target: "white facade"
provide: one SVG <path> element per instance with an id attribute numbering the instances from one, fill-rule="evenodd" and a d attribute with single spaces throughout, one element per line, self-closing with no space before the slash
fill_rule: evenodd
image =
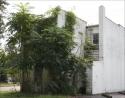
<path id="1" fill-rule="evenodd" d="M 104 7 L 101 6 L 100 8 L 99 19 L 99 53 L 100 59 L 99 61 L 95 61 L 93 62 L 92 73 L 92 93 L 95 94 L 101 93 L 112 92 L 124 91 L 125 89 L 125 35 L 125 31 L 124 27 L 120 26 L 121 25 L 116 24 L 106 17 L 105 16 L 105 11 Z"/>

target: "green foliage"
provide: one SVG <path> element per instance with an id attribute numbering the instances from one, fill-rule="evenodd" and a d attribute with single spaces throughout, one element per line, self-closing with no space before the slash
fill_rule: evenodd
<path id="1" fill-rule="evenodd" d="M 5 27 L 4 26 L 4 21 L 3 23 L 4 14 L 3 16 L 6 6 L 7 5 L 9 4 L 5 1 L 7 0 L 0 0 L 0 34 L 3 33 Z"/>
<path id="2" fill-rule="evenodd" d="M 66 17 L 66 21 L 65 26 L 66 27 L 62 28 L 57 27 L 57 16 L 60 10 L 61 10 L 60 7 L 57 7 L 48 11 L 46 15 L 36 16 L 30 13 L 26 5 L 21 4 L 17 13 L 12 13 L 8 23 L 8 29 L 11 34 L 10 38 L 8 40 L 8 55 L 7 64 L 11 66 L 16 66 L 16 68 L 21 70 L 22 72 L 22 83 L 21 87 L 27 90 L 24 90 L 24 91 L 49 94 L 76 94 L 78 91 L 76 78 L 78 74 L 82 75 L 80 77 L 82 81 L 85 81 L 85 69 L 88 65 L 92 63 L 92 61 L 91 56 L 88 56 L 88 52 L 89 54 L 91 50 L 91 45 L 87 40 L 85 47 L 86 52 L 85 57 L 76 57 L 72 52 L 72 50 L 75 44 L 73 40 L 73 34 L 74 29 L 73 28 L 76 22 L 75 18 L 76 18 L 74 14 L 71 12 L 67 12 Z M 34 75 L 31 78 L 30 75 Z M 15 70 L 12 72 L 16 72 Z"/>
<path id="3" fill-rule="evenodd" d="M 68 67 L 68 56 L 70 55 L 73 44 L 72 37 L 72 33 L 66 30 L 56 27 L 51 27 L 48 29 L 43 30 L 41 34 L 40 33 L 40 37 L 34 44 L 34 50 L 33 50 L 35 54 L 34 54 L 33 58 L 35 61 L 34 63 L 36 64 L 35 67 L 39 67 L 39 69 L 43 70 L 43 68 L 44 68 L 49 71 L 49 76 L 50 74 L 51 80 L 48 84 L 49 84 L 46 88 L 49 92 L 58 93 L 59 89 L 62 91 L 62 88 L 60 88 L 65 86 L 61 86 L 61 87 L 58 85 L 62 85 L 63 82 L 66 83 L 62 80 L 61 82 L 60 79 L 63 78 L 65 78 L 62 74 L 62 72 L 65 72 L 65 75 L 69 69 L 67 69 Z M 37 64 L 36 62 L 37 60 Z M 64 89 L 63 90 L 64 92 Z"/>
<path id="4" fill-rule="evenodd" d="M 35 15 L 34 15 L 30 13 L 28 8 L 29 8 L 27 4 L 23 5 L 25 4 L 21 4 L 17 7 L 19 7 L 18 11 L 16 13 L 12 13 L 9 19 L 9 20 L 8 24 L 7 22 L 8 30 L 11 34 L 11 35 L 8 40 L 8 46 L 9 50 L 11 50 L 12 51 L 8 51 L 10 55 L 11 56 L 12 56 L 11 60 L 10 60 L 12 63 L 14 59 L 16 63 L 17 62 L 18 63 L 13 65 L 13 66 L 17 65 L 17 66 L 21 71 L 21 84 L 22 88 L 21 91 L 24 92 L 30 92 L 31 88 L 30 79 L 30 71 L 32 68 L 32 59 L 30 55 L 32 52 L 30 42 L 31 38 L 32 40 L 32 36 L 34 33 L 34 27 L 36 19 Z"/>
<path id="5" fill-rule="evenodd" d="M 96 50 L 94 49 L 96 48 L 94 44 L 92 44 L 92 41 L 88 38 L 86 38 L 84 48 L 84 61 L 86 65 L 91 66 L 94 59 L 92 56 L 92 50 Z"/>
<path id="6" fill-rule="evenodd" d="M 4 11 L 6 7 L 4 6 L 8 4 L 6 1 L 7 0 L 0 0 L 0 11 L 3 12 Z"/>
<path id="7" fill-rule="evenodd" d="M 74 30 L 74 26 L 76 22 L 76 17 L 73 12 L 67 12 L 66 15 L 66 19 L 65 28 L 70 31 L 73 32 Z"/>
<path id="8" fill-rule="evenodd" d="M 39 17 L 37 19 L 36 29 L 39 34 L 40 32 L 41 34 L 42 30 L 47 29 L 49 29 L 49 27 L 56 27 L 57 23 L 57 17 L 59 13 L 60 9 L 61 10 L 59 6 L 56 7 L 51 9 L 46 12 L 45 15 L 42 15 Z"/>
<path id="9" fill-rule="evenodd" d="M 29 50 L 30 46 L 29 48 L 28 44 L 31 37 L 31 33 L 35 30 L 33 30 L 34 28 L 35 20 L 35 16 L 29 13 L 29 11 L 27 7 L 27 5 L 20 4 L 19 8 L 20 8 L 18 12 L 16 13 L 12 13 L 10 19 L 9 17 L 9 21 L 7 25 L 9 29 L 8 29 L 10 33 L 11 31 L 11 35 L 8 41 L 8 46 L 14 47 L 12 48 L 15 49 L 17 45 L 19 46 L 19 50 L 21 62 L 20 66 L 23 70 L 23 68 L 26 69 L 31 66 L 28 64 L 27 64 L 29 59 L 27 54 L 29 53 L 27 52 L 31 52 Z"/>
<path id="10" fill-rule="evenodd" d="M 5 64 L 5 58 L 6 56 L 4 50 L 0 49 L 0 66 L 4 66 Z"/>
<path id="11" fill-rule="evenodd" d="M 68 18 L 69 24 L 67 21 L 67 27 L 64 29 L 63 27 L 62 29 L 55 26 L 57 26 L 56 20 L 57 22 L 57 16 L 61 8 L 57 7 L 56 8 L 48 11 L 49 15 L 48 17 L 43 17 L 45 16 L 40 17 L 40 19 L 38 18 L 36 26 L 36 32 L 40 33 L 39 34 L 39 36 L 36 41 L 35 39 L 32 43 L 33 44 L 34 42 L 34 47 L 33 52 L 34 50 L 35 55 L 33 56 L 35 61 L 34 62 L 36 68 L 41 70 L 46 69 L 49 73 L 49 78 L 51 78 L 50 81 L 49 79 L 47 84 L 46 82 L 46 87 L 44 87 L 44 91 L 42 92 L 46 93 L 59 94 L 59 93 L 66 94 L 73 93 L 73 86 L 69 84 L 70 79 L 68 79 L 68 74 L 72 74 L 73 73 L 69 71 L 72 71 L 74 66 L 73 63 L 71 66 L 72 56 L 71 51 L 74 46 L 74 43 L 72 38 L 73 36 L 73 32 L 71 32 L 73 28 L 74 24 L 73 22 L 73 18 L 72 18 L 74 14 L 69 12 L 68 15 L 69 16 Z M 36 75 L 40 74 L 40 73 L 36 71 Z M 39 84 L 39 88 L 41 84 L 37 83 L 36 82 L 37 86 Z M 70 17 L 72 21 L 70 23 L 70 19 L 69 19 Z M 68 29 L 68 27 L 70 24 L 70 29 Z M 41 78 L 41 75 L 40 77 L 37 78 Z M 42 79 L 44 80 L 43 76 Z M 37 64 L 36 62 L 37 60 Z M 36 78 L 35 80 L 37 80 Z M 75 22 L 75 19 L 74 20 Z"/>
<path id="12" fill-rule="evenodd" d="M 58 7 L 52 8 L 45 13 L 50 16 L 57 17 L 59 13 L 60 9 L 61 10 L 60 6 L 56 6 Z"/>
<path id="13" fill-rule="evenodd" d="M 5 52 L 1 49 L 0 50 L 0 82 L 6 82 L 7 75 L 6 72 L 5 68 L 7 67 L 5 65 L 6 61 L 6 56 Z"/>

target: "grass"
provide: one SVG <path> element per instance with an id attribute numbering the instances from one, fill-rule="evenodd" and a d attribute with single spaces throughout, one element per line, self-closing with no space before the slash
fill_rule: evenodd
<path id="1" fill-rule="evenodd" d="M 44 95 L 33 95 L 29 94 L 31 95 L 27 94 L 23 94 L 16 92 L 18 93 L 12 92 L 0 92 L 0 98 L 72 98 L 70 97 L 62 96 L 58 96 Z"/>

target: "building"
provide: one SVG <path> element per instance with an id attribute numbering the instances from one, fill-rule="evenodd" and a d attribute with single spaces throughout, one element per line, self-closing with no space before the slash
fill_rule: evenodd
<path id="1" fill-rule="evenodd" d="M 90 78 L 90 80 L 88 79 L 90 84 L 89 85 L 89 89 L 88 91 L 93 94 L 103 93 L 108 92 L 113 92 L 124 91 L 125 89 L 125 28 L 120 25 L 115 23 L 105 16 L 105 9 L 102 5 L 99 9 L 99 25 L 98 29 L 99 33 L 99 60 L 93 62 L 93 66 L 92 69 L 89 69 L 88 74 L 88 78 Z"/>
<path id="2" fill-rule="evenodd" d="M 77 44 L 77 45 L 73 51 L 76 55 L 84 55 L 84 49 L 82 48 L 84 44 L 86 36 L 87 37 L 89 37 L 96 46 L 96 50 L 93 51 L 93 56 L 95 57 L 95 61 L 93 61 L 93 66 L 90 68 L 88 68 L 86 73 L 87 75 L 88 84 L 87 88 L 87 92 L 92 94 L 96 94 L 110 92 L 114 92 L 125 91 L 125 29 L 124 27 L 120 25 L 115 23 L 105 16 L 105 8 L 102 6 L 100 6 L 99 11 L 99 24 L 97 25 L 93 25 L 87 26 L 87 22 L 76 17 L 76 23 L 74 27 L 74 40 Z M 58 16 L 57 23 L 59 27 L 61 27 L 65 26 L 65 19 L 66 11 L 61 10 Z"/>

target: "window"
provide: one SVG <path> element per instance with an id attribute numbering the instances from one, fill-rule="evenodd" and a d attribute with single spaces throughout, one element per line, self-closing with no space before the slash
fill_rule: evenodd
<path id="1" fill-rule="evenodd" d="M 99 35 L 100 34 L 97 33 L 93 34 L 93 44 L 99 44 Z"/>

